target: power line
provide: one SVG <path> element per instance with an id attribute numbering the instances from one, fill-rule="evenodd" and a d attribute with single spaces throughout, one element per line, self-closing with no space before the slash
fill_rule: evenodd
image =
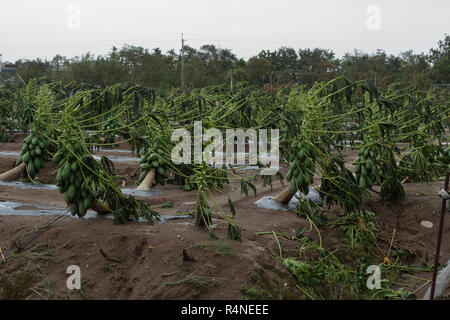
<path id="1" fill-rule="evenodd" d="M 183 92 L 184 90 L 184 43 L 183 32 L 181 35 L 181 88 Z"/>
<path id="2" fill-rule="evenodd" d="M 218 36 L 212 36 L 210 37 L 190 38 L 191 41 L 219 41 L 239 43 L 273 43 L 281 45 L 284 43 L 293 43 L 305 45 L 378 45 L 383 44 L 396 45 L 419 44 L 433 44 L 436 42 L 431 40 L 425 41 L 378 41 L 374 42 L 362 41 L 321 41 L 313 40 L 291 39 L 279 39 L 267 38 L 263 39 L 247 38 L 224 37 Z M 162 39 L 134 39 L 118 41 L 116 40 L 97 42 L 93 43 L 83 42 L 67 44 L 51 44 L 53 43 L 44 44 L 12 43 L 0 44 L 0 47 L 5 48 L 49 48 L 72 47 L 100 47 L 109 46 L 113 44 L 126 44 L 136 42 L 143 43 L 166 42 L 177 42 L 175 38 L 170 39 L 166 38 Z"/>

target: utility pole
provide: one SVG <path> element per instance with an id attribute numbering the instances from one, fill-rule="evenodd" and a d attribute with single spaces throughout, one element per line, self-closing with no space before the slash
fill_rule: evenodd
<path id="1" fill-rule="evenodd" d="M 181 50 L 181 88 L 184 93 L 184 43 L 183 32 L 181 35 L 181 45 L 182 43 Z"/>
<path id="2" fill-rule="evenodd" d="M 233 88 L 233 70 L 232 68 L 230 75 L 230 85 L 232 91 Z"/>

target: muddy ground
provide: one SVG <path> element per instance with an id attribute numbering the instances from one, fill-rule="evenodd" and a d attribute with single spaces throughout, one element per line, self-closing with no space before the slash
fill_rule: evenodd
<path id="1" fill-rule="evenodd" d="M 235 223 L 242 228 L 242 242 L 227 239 L 227 222 L 214 215 L 215 232 L 220 240 L 210 240 L 208 231 L 195 227 L 192 218 L 153 223 L 132 222 L 122 225 L 114 225 L 111 219 L 80 219 L 67 216 L 43 215 L 38 216 L 0 215 L 0 276 L 0 297 L 18 299 L 242 299 L 247 297 L 245 288 L 256 288 L 260 298 L 283 299 L 304 299 L 305 295 L 296 288 L 294 279 L 281 264 L 277 244 L 272 234 L 257 235 L 257 233 L 280 230 L 292 237 L 302 228 L 310 229 L 310 224 L 291 211 L 277 211 L 258 208 L 254 202 L 264 196 L 275 195 L 284 188 L 277 179 L 273 180 L 273 189 L 262 187 L 262 178 L 256 177 L 257 195 L 249 194 L 248 198 L 240 192 L 240 182 L 231 182 L 225 189 L 228 195 L 215 192 L 214 196 L 225 212 L 229 212 L 228 194 L 233 201 L 236 212 Z M 436 194 L 443 185 L 443 180 L 427 184 L 405 183 L 407 198 L 402 204 L 394 207 L 381 203 L 377 194 L 365 203 L 368 209 L 375 212 L 379 230 L 377 243 L 381 264 L 392 242 L 392 248 L 416 255 L 408 264 L 415 266 L 433 262 L 441 203 Z M 0 186 L 0 201 L 11 201 L 24 204 L 20 209 L 33 209 L 39 206 L 66 207 L 63 196 L 56 190 L 31 190 L 8 186 Z M 196 201 L 196 191 L 185 192 L 175 185 L 157 186 L 164 194 L 148 197 L 137 197 L 154 206 L 173 201 L 174 207 L 156 210 L 163 216 L 176 216 L 190 210 L 188 203 Z M 348 253 L 338 229 L 326 226 L 320 230 L 324 248 L 336 250 L 344 261 Z M 135 186 L 139 171 L 138 162 L 115 162 L 118 185 Z M 70 265 L 80 266 L 82 281 L 81 290 L 69 290 L 65 284 L 69 275 L 65 272 Z M 450 257 L 450 217 L 446 216 L 439 262 L 445 264 Z M 408 291 L 413 291 L 431 277 L 431 272 L 415 273 L 417 279 L 409 278 L 400 280 Z M 39 176 L 42 183 L 53 183 L 57 168 L 50 162 Z M 279 238 L 285 257 L 297 250 L 297 242 Z M 21 137 L 16 137 L 14 142 L 0 144 L 0 151 L 21 151 Z M 0 157 L 0 173 L 13 167 L 17 156 Z M 326 212 L 331 221 L 341 214 L 337 207 Z M 132 153 L 95 152 L 100 155 L 132 156 Z M 350 149 L 346 154 L 349 165 L 357 153 Z M 239 175 L 259 175 L 256 170 L 239 171 Z M 432 229 L 420 225 L 423 220 L 432 222 Z M 282 163 L 281 173 L 286 174 L 287 165 Z M 317 233 L 313 231 L 308 234 L 318 241 Z M 417 297 L 422 297 L 425 289 L 417 291 Z M 124 143 L 119 149 L 128 148 Z M 316 177 L 315 184 L 321 182 Z"/>

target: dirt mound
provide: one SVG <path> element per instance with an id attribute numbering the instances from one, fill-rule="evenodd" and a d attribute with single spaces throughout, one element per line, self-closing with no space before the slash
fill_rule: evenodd
<path id="1" fill-rule="evenodd" d="M 210 240 L 208 231 L 195 227 L 192 219 L 172 220 L 152 225 L 135 222 L 115 226 L 111 219 L 80 219 L 66 216 L 49 225 L 56 216 L 0 216 L 0 246 L 4 257 L 0 256 L 0 297 L 4 299 L 235 299 L 249 298 L 270 299 L 303 299 L 307 297 L 296 286 L 296 281 L 281 263 L 279 247 L 284 258 L 299 252 L 298 243 L 292 240 L 300 230 L 309 230 L 304 234 L 330 249 L 343 262 L 352 264 L 353 255 L 343 243 L 341 231 L 336 226 L 330 225 L 320 229 L 320 236 L 308 221 L 291 212 L 260 209 L 253 203 L 262 197 L 276 194 L 284 188 L 276 178 L 273 182 L 273 189 L 263 188 L 262 177 L 257 177 L 255 184 L 258 191 L 257 198 L 242 196 L 239 181 L 233 181 L 224 188 L 228 195 L 213 192 L 217 202 L 225 212 L 229 212 L 228 194 L 234 204 L 236 215 L 234 221 L 242 229 L 242 242 L 227 239 L 227 222 L 214 215 L 215 232 L 219 240 Z M 380 263 L 388 252 L 415 266 L 429 265 L 433 260 L 441 202 L 437 195 L 443 181 L 426 184 L 405 183 L 406 199 L 402 205 L 394 207 L 379 201 L 377 195 L 373 193 L 373 200 L 366 201 L 366 207 L 374 212 L 379 229 L 377 245 Z M 34 205 L 41 205 L 66 208 L 64 197 L 57 190 L 39 189 L 24 189 L 8 186 L 0 186 L 0 199 L 22 203 L 24 208 L 32 210 Z M 186 203 L 195 203 L 197 192 L 183 192 L 178 185 L 157 186 L 165 193 L 151 197 L 139 198 L 154 206 L 172 202 L 173 206 L 157 209 L 161 215 L 176 216 Z M 122 184 L 123 179 L 128 187 L 135 185 L 139 169 L 137 163 L 116 163 L 117 184 Z M 79 265 L 81 272 L 81 290 L 69 290 L 65 284 L 69 276 L 66 272 L 70 265 Z M 450 219 L 446 219 L 441 250 L 441 261 L 446 262 L 450 256 Z M 40 182 L 53 183 L 57 167 L 50 162 L 39 174 Z M 0 170 L 4 171 L 14 165 L 15 157 L 3 157 L 0 162 Z M 325 212 L 330 222 L 343 215 L 336 207 Z M 422 283 L 413 278 L 399 280 L 414 289 Z M 422 279 L 431 279 L 431 273 L 419 272 L 413 275 Z M 432 222 L 433 226 L 430 230 L 421 225 L 423 219 Z M 356 153 L 350 150 L 347 161 L 351 162 Z M 238 173 L 244 175 L 258 174 L 257 170 Z M 272 231 L 284 235 L 276 240 Z M 287 166 L 283 164 L 282 174 L 286 174 Z M 315 179 L 313 184 L 319 184 L 321 180 Z"/>

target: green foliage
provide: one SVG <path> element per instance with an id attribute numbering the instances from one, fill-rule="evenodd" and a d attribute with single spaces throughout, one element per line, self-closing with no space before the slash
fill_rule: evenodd
<path id="1" fill-rule="evenodd" d="M 283 46 L 274 51 L 264 50 L 247 60 L 237 58 L 229 49 L 222 49 L 208 43 L 197 49 L 188 46 L 184 46 L 184 77 L 185 89 L 200 88 L 228 83 L 231 90 L 230 80 L 232 75 L 234 85 L 239 82 L 247 82 L 261 86 L 266 85 L 267 90 L 274 90 L 284 85 L 301 84 L 310 87 L 315 83 L 329 81 L 340 74 L 352 81 L 371 79 L 377 86 L 385 88 L 391 83 L 400 82 L 405 86 L 413 86 L 423 89 L 429 88 L 431 84 L 449 84 L 449 59 L 450 35 L 445 35 L 444 39 L 439 41 L 436 48 L 432 48 L 428 54 L 415 54 L 411 51 L 402 52 L 399 56 L 389 55 L 384 50 L 377 50 L 373 55 L 357 51 L 347 53 L 341 58 L 336 58 L 334 51 L 318 48 L 296 49 Z M 57 55 L 50 61 L 43 61 L 39 59 L 16 62 L 17 71 L 25 82 L 38 77 L 62 80 L 65 84 L 73 81 L 79 84 L 86 82 L 102 86 L 108 86 L 118 83 L 130 82 L 161 89 L 169 89 L 181 86 L 181 56 L 173 50 L 163 53 L 158 47 L 151 51 L 142 47 L 126 45 L 121 48 L 113 47 L 108 54 L 99 57 L 88 52 L 80 57 L 69 58 Z"/>
<path id="2" fill-rule="evenodd" d="M 362 210 L 357 212 L 351 213 L 346 213 L 344 217 L 340 218 L 337 222 L 333 223 L 338 226 L 341 231 L 344 235 L 344 238 L 351 249 L 371 249 L 374 244 L 376 240 L 376 234 L 378 230 L 375 220 L 374 213 L 367 210 Z"/>

